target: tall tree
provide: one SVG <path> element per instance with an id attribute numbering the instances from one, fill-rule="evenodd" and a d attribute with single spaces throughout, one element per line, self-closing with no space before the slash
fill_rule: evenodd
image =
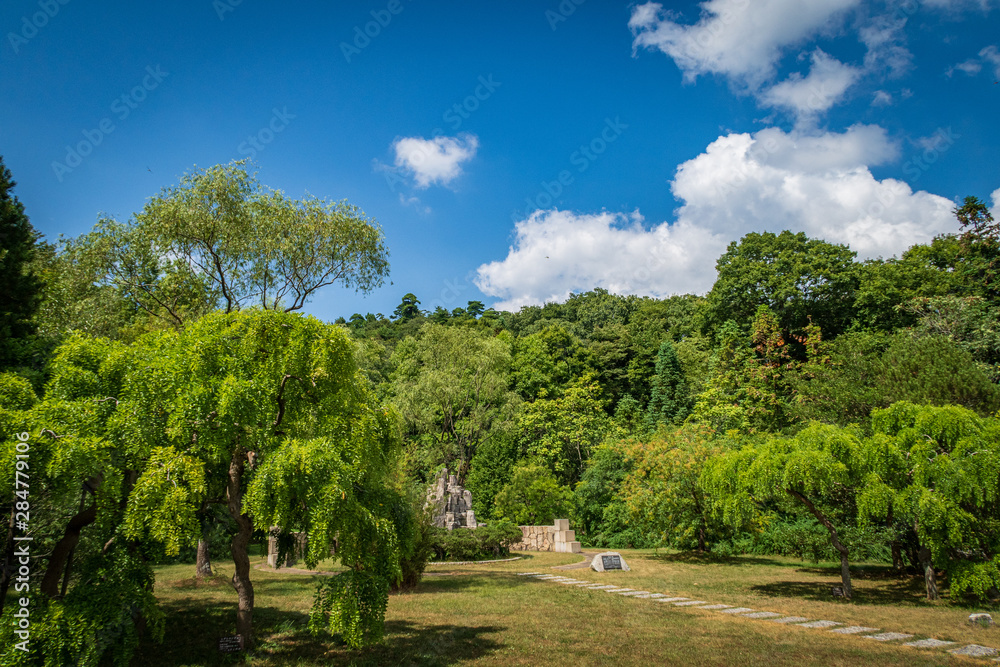
<path id="1" fill-rule="evenodd" d="M 419 337 L 403 340 L 392 354 L 396 369 L 393 381 L 394 402 L 403 418 L 408 432 L 419 442 L 425 461 L 423 473 L 439 465 L 456 465 L 460 480 L 464 478 L 478 447 L 497 432 L 497 427 L 510 420 L 516 404 L 516 396 L 509 390 L 510 342 L 505 338 L 492 336 L 476 329 L 427 323 L 420 331 Z"/>
<path id="2" fill-rule="evenodd" d="M 647 426 L 654 431 L 659 424 L 669 425 L 681 423 L 689 414 L 691 407 L 691 398 L 676 350 L 670 340 L 664 340 L 660 346 L 656 363 L 656 373 L 652 380 L 651 398 L 647 411 Z"/>
<path id="3" fill-rule="evenodd" d="M 976 285 L 982 295 L 995 302 L 1000 296 L 1000 223 L 995 221 L 987 205 L 976 197 L 970 196 L 964 199 L 962 206 L 954 208 L 954 212 L 960 224 L 962 231 L 960 238 L 963 258 L 966 262 L 966 278 Z"/>
<path id="4" fill-rule="evenodd" d="M 811 321 L 821 327 L 827 337 L 832 338 L 847 329 L 851 322 L 858 279 L 857 266 L 854 262 L 855 253 L 846 246 L 809 238 L 803 233 L 784 231 L 777 235 L 769 232 L 747 234 L 738 242 L 733 242 L 717 262 L 718 277 L 707 297 L 708 322 L 717 328 L 730 318 L 743 325 L 752 318 L 760 305 L 767 305 L 774 313 L 784 334 L 801 332 Z"/>
<path id="5" fill-rule="evenodd" d="M 396 308 L 393 313 L 393 319 L 405 321 L 420 316 L 421 312 L 419 308 L 420 302 L 415 295 L 411 293 L 407 293 L 402 298 L 401 302 Z"/>
<path id="6" fill-rule="evenodd" d="M 865 473 L 865 482 L 859 495 L 858 505 L 863 517 L 903 523 L 916 538 L 919 560 L 924 573 L 928 600 L 939 597 L 935 568 L 941 568 L 948 572 L 952 597 L 970 592 L 983 601 L 1000 585 L 1000 537 L 996 531 L 1000 521 L 1000 476 L 1000 419 L 979 417 L 969 410 L 955 406 L 933 407 L 901 402 L 872 414 L 873 436 L 865 441 L 860 451 Z"/>
<path id="7" fill-rule="evenodd" d="M 854 430 L 814 423 L 792 437 L 773 436 L 765 441 L 710 459 L 706 464 L 703 480 L 706 490 L 713 494 L 725 522 L 735 527 L 743 527 L 758 513 L 762 503 L 789 499 L 809 512 L 828 532 L 832 546 L 840 555 L 844 596 L 849 599 L 852 595 L 849 547 L 843 542 L 843 530 L 854 517 L 838 521 L 837 516 L 846 507 L 852 507 L 862 477 L 858 454 L 860 440 Z"/>
<path id="8" fill-rule="evenodd" d="M 31 268 L 35 255 L 35 247 L 40 235 L 32 227 L 21 203 L 13 192 L 15 185 L 11 174 L 0 155 L 0 283 L 3 287 L 0 291 L 0 368 L 17 364 L 21 361 L 21 346 L 24 340 L 35 331 L 34 316 L 40 303 L 42 285 L 40 279 Z"/>
<path id="9" fill-rule="evenodd" d="M 288 312 L 301 309 L 321 287 L 336 283 L 365 292 L 381 285 L 388 272 L 387 252 L 381 228 L 354 205 L 308 197 L 298 201 L 260 184 L 255 175 L 247 172 L 243 161 L 190 172 L 149 201 L 142 211 L 124 223 L 105 216 L 84 240 L 88 251 L 97 257 L 105 282 L 115 286 L 135 307 L 178 327 L 193 317 L 216 307 L 228 313 L 251 305 Z"/>

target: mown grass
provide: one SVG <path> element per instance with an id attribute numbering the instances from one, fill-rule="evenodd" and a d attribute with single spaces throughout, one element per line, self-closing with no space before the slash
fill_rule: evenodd
<path id="1" fill-rule="evenodd" d="M 250 665 L 396 665 L 537 664 L 626 665 L 669 664 L 700 665 L 908 665 L 985 664 L 980 661 L 835 634 L 662 604 L 514 576 L 515 572 L 546 571 L 581 579 L 760 609 L 957 641 L 1000 647 L 1000 629 L 967 625 L 966 618 L 974 608 L 946 600 L 931 604 L 922 600 L 921 579 L 897 577 L 881 566 L 859 566 L 853 602 L 832 598 L 829 589 L 840 581 L 836 564 L 813 565 L 792 559 L 741 557 L 719 561 L 688 554 L 624 551 L 632 571 L 597 574 L 587 569 L 563 571 L 548 568 L 580 561 L 578 556 L 536 553 L 511 563 L 470 566 L 434 566 L 415 590 L 390 597 L 384 644 L 361 651 L 352 651 L 330 636 L 312 636 L 305 626 L 318 576 L 255 570 L 257 649 L 244 659 Z M 163 645 L 143 644 L 136 665 L 212 665 L 238 662 L 241 658 L 217 654 L 216 639 L 235 630 L 235 594 L 228 582 L 232 567 L 221 563 L 218 579 L 199 582 L 192 579 L 192 565 L 157 568 L 157 594 L 167 618 L 167 637 Z"/>

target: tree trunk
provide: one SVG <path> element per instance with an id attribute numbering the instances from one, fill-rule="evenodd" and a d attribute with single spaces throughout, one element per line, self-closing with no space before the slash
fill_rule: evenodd
<path id="1" fill-rule="evenodd" d="M 209 553 L 209 542 L 204 538 L 199 539 L 197 547 L 196 570 L 196 578 L 211 577 L 213 573 Z"/>
<path id="2" fill-rule="evenodd" d="M 927 600 L 935 600 L 939 599 L 939 594 L 936 579 L 936 575 L 931 558 L 931 551 L 921 543 L 918 553 L 924 572 Z"/>
<path id="3" fill-rule="evenodd" d="M 9 513 L 10 517 L 7 532 L 6 539 L 4 543 L 3 554 L 2 573 L 0 573 L 0 614 L 2 614 L 5 600 L 14 569 L 14 546 L 15 508 L 12 503 Z"/>
<path id="4" fill-rule="evenodd" d="M 41 591 L 50 598 L 54 598 L 59 595 L 61 579 L 69 556 L 78 543 L 82 529 L 96 520 L 97 510 L 96 503 L 89 508 L 75 515 L 69 522 L 65 530 L 64 535 L 55 545 L 41 584 Z"/>
<path id="5" fill-rule="evenodd" d="M 841 543 L 839 536 L 834 526 L 824 514 L 806 497 L 797 491 L 790 489 L 786 489 L 787 492 L 804 504 L 807 508 L 828 531 L 831 537 L 831 542 L 834 548 L 839 552 L 841 559 L 841 572 L 843 587 L 844 598 L 850 600 L 852 596 L 851 578 L 849 564 L 849 552 L 846 546 Z"/>
<path id="6" fill-rule="evenodd" d="M 254 592 L 250 577 L 250 565 L 248 550 L 253 528 L 251 518 L 242 512 L 242 497 L 241 482 L 244 469 L 245 458 L 242 445 L 236 444 L 229 470 L 227 486 L 227 506 L 231 516 L 237 524 L 237 530 L 231 541 L 231 553 L 235 567 L 232 583 L 238 595 L 237 633 L 242 637 L 244 651 L 252 646 L 252 616 L 254 601 Z"/>
<path id="7" fill-rule="evenodd" d="M 891 555 L 893 566 L 897 573 L 902 571 L 904 567 L 900 544 L 897 539 L 890 542 L 891 550 Z"/>

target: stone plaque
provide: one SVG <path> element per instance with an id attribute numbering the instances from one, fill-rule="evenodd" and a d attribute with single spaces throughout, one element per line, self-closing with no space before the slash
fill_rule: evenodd
<path id="1" fill-rule="evenodd" d="M 239 635 L 222 637 L 218 641 L 218 651 L 222 653 L 237 653 L 242 651 L 242 637 Z"/>
<path id="2" fill-rule="evenodd" d="M 615 552 L 604 552 L 594 556 L 591 562 L 591 569 L 598 572 L 604 572 L 614 570 L 630 571 L 629 566 L 619 553 Z"/>

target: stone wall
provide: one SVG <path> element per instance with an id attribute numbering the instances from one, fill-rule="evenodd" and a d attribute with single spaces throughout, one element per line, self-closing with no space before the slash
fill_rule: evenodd
<path id="1" fill-rule="evenodd" d="M 523 551 L 544 551 L 566 553 L 581 553 L 581 544 L 575 540 L 575 531 L 569 529 L 569 519 L 556 519 L 553 526 L 520 526 L 522 533 L 522 540 L 511 546 L 512 550 Z"/>
<path id="2" fill-rule="evenodd" d="M 308 544 L 307 535 L 303 532 L 295 532 L 294 535 L 296 542 L 293 552 L 286 557 L 283 567 L 293 567 L 300 558 L 304 558 Z M 278 549 L 276 533 L 280 530 L 275 526 L 271 528 L 271 533 L 268 540 L 268 546 L 267 563 L 269 567 L 274 568 L 278 567 Z"/>

